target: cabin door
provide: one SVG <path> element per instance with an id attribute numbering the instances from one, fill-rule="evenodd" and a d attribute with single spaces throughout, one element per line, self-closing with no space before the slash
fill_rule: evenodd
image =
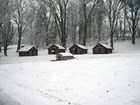
<path id="1" fill-rule="evenodd" d="M 32 51 L 29 51 L 29 56 L 32 56 Z"/>
<path id="2" fill-rule="evenodd" d="M 76 47 L 75 50 L 75 54 L 77 54 L 78 49 Z"/>
<path id="3" fill-rule="evenodd" d="M 33 51 L 33 55 L 37 55 L 37 52 L 35 51 Z"/>

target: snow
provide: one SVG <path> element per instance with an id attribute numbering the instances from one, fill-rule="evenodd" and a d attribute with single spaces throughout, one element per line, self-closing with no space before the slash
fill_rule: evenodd
<path id="1" fill-rule="evenodd" d="M 18 51 L 28 51 L 34 46 L 26 46 L 22 48 Z"/>
<path id="2" fill-rule="evenodd" d="M 58 53 L 61 54 L 63 56 L 74 56 L 70 53 Z"/>
<path id="3" fill-rule="evenodd" d="M 89 49 L 84 46 L 79 44 L 76 44 L 77 46 L 83 49 Z"/>
<path id="4" fill-rule="evenodd" d="M 65 49 L 63 46 L 56 44 L 55 45 L 60 49 Z"/>
<path id="5" fill-rule="evenodd" d="M 66 49 L 64 47 L 58 44 L 53 44 L 56 46 L 60 49 Z M 51 44 L 51 46 L 52 46 L 52 45 Z"/>
<path id="6" fill-rule="evenodd" d="M 14 99 L 13 99 L 3 92 L 2 89 L 0 90 L 0 105 L 21 105 L 18 102 L 15 101 L 13 101 Z M 11 101 L 12 100 L 12 101 Z M 10 104 L 9 104 L 10 103 Z"/>
<path id="7" fill-rule="evenodd" d="M 109 49 L 112 49 L 109 45 L 101 43 L 100 42 L 101 45 Z"/>
<path id="8" fill-rule="evenodd" d="M 75 55 L 76 59 L 68 60 L 59 62 L 51 61 L 51 60 L 55 59 L 55 55 L 48 55 L 46 50 L 39 50 L 39 56 L 31 57 L 18 57 L 18 54 L 14 51 L 16 51 L 16 47 L 12 46 L 9 49 L 9 56 L 7 57 L 2 56 L 0 60 L 0 105 L 16 105 L 140 105 L 140 61 L 139 63 L 140 57 L 140 40 L 137 40 L 137 44 L 132 46 L 130 42 L 115 43 L 115 50 L 112 54 L 108 54 L 96 55 L 92 54 L 92 50 L 91 47 L 88 48 L 90 52 L 85 55 Z"/>

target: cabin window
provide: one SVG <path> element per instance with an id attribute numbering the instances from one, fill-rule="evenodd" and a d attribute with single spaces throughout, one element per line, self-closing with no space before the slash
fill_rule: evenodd
<path id="1" fill-rule="evenodd" d="M 53 53 L 56 51 L 52 50 L 50 51 Z"/>

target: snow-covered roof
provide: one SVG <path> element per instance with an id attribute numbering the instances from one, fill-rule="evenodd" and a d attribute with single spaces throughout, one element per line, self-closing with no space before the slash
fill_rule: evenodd
<path id="1" fill-rule="evenodd" d="M 101 45 L 109 49 L 112 49 L 109 45 L 100 43 Z"/>
<path id="2" fill-rule="evenodd" d="M 108 49 L 112 49 L 109 45 L 101 43 L 97 43 L 103 46 Z M 97 46 L 98 45 L 94 46 L 93 48 Z"/>
<path id="3" fill-rule="evenodd" d="M 18 51 L 28 51 L 34 46 L 26 46 L 22 48 Z"/>
<path id="4" fill-rule="evenodd" d="M 88 49 L 84 46 L 79 44 L 76 44 L 77 46 L 83 49 Z"/>
<path id="5" fill-rule="evenodd" d="M 54 44 L 50 45 L 46 48 L 49 48 L 54 45 L 58 47 L 60 49 L 66 49 L 64 47 L 58 44 Z"/>
<path id="6" fill-rule="evenodd" d="M 74 56 L 70 53 L 58 53 L 61 54 L 63 56 Z"/>
<path id="7" fill-rule="evenodd" d="M 53 44 L 56 46 L 60 49 L 66 49 L 62 46 L 57 44 Z"/>

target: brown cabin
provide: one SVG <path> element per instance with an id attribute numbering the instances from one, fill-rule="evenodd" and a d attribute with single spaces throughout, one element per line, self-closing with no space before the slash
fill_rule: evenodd
<path id="1" fill-rule="evenodd" d="M 56 56 L 56 60 L 63 60 L 74 59 L 75 57 L 70 53 L 58 53 Z"/>
<path id="2" fill-rule="evenodd" d="M 106 44 L 103 44 L 99 43 L 94 47 L 93 48 L 93 54 L 107 54 L 112 53 L 112 48 Z"/>
<path id="3" fill-rule="evenodd" d="M 65 52 L 65 48 L 63 46 L 55 44 L 51 45 L 48 49 L 48 54 L 57 54 L 61 52 Z"/>
<path id="4" fill-rule="evenodd" d="M 27 46 L 22 48 L 17 52 L 19 52 L 19 56 L 37 56 L 38 55 L 38 51 L 35 47 L 31 46 Z"/>
<path id="5" fill-rule="evenodd" d="M 75 54 L 87 54 L 88 50 L 85 46 L 77 44 L 75 44 L 69 49 L 70 51 L 70 53 Z"/>

